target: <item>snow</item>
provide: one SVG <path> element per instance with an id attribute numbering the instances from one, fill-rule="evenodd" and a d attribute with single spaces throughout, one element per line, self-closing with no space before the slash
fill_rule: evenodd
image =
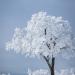
<path id="1" fill-rule="evenodd" d="M 48 71 L 49 70 L 41 69 L 35 71 L 31 71 L 29 68 L 28 70 L 28 75 L 50 75 Z"/>
<path id="2" fill-rule="evenodd" d="M 10 73 L 4 74 L 6 73 L 4 73 L 0 74 L 1 75 L 12 75 Z"/>
<path id="3" fill-rule="evenodd" d="M 50 75 L 49 71 L 45 69 L 41 69 L 33 71 L 32 72 L 29 68 L 28 71 L 28 75 Z M 56 71 L 55 70 L 55 75 L 75 75 L 75 72 L 73 68 L 69 69 L 62 69 L 60 72 Z"/>

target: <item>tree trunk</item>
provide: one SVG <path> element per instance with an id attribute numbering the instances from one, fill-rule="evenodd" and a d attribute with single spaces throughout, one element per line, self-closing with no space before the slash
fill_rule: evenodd
<path id="1" fill-rule="evenodd" d="M 54 70 L 55 62 L 55 57 L 52 57 L 51 62 L 52 63 L 50 63 L 48 58 L 44 56 L 43 57 L 45 60 L 48 66 L 50 71 L 50 75 L 55 75 L 55 68 Z"/>
<path id="2" fill-rule="evenodd" d="M 51 73 L 51 75 L 55 75 L 54 71 L 55 59 L 56 58 L 52 57 L 52 64 L 50 65 L 52 65 L 50 69 Z"/>

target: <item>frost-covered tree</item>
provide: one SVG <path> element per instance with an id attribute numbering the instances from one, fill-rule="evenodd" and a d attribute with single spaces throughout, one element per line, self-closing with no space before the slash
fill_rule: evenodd
<path id="1" fill-rule="evenodd" d="M 32 14 L 31 21 L 30 19 L 27 23 L 27 26 L 25 28 L 19 29 L 21 28 L 16 28 L 14 32 L 14 34 L 11 41 L 8 41 L 6 44 L 6 50 L 13 50 L 17 53 L 20 53 L 26 55 L 24 56 L 29 56 L 33 57 L 35 56 L 40 57 L 40 56 L 44 58 L 47 63 L 51 73 L 51 75 L 54 75 L 54 69 L 55 61 L 55 57 L 59 54 L 65 55 L 65 57 L 72 57 L 74 52 L 74 39 L 72 34 L 72 30 L 70 25 L 68 21 L 63 19 L 62 17 L 49 16 L 46 12 L 41 12 L 37 13 L 33 15 Z"/>

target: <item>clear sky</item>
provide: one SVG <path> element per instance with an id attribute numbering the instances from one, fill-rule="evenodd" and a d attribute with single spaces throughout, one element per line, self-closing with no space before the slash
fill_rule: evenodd
<path id="1" fill-rule="evenodd" d="M 6 52 L 5 49 L 5 42 L 6 42 L 11 39 L 12 36 L 14 31 L 15 27 L 22 27 L 26 26 L 26 22 L 29 20 L 30 20 L 31 15 L 35 13 L 40 11 L 44 11 L 48 12 L 49 15 L 60 16 L 65 17 L 63 18 L 69 20 L 71 25 L 73 29 L 73 33 L 75 34 L 75 0 L 0 0 L 0 72 L 7 72 L 22 73 L 26 72 L 29 67 L 34 70 L 40 68 L 47 68 L 44 62 L 43 64 L 43 61 L 45 60 L 40 61 L 40 60 L 33 58 L 35 59 L 26 58 L 23 56 L 19 54 L 17 54 L 13 52 Z M 57 66 L 56 65 L 57 69 L 64 68 L 66 68 L 67 65 L 68 69 L 70 67 L 74 67 L 75 69 L 75 64 L 74 66 L 75 60 L 73 59 L 71 59 L 69 63 L 69 60 L 62 61 L 65 59 L 57 58 L 56 62 Z"/>

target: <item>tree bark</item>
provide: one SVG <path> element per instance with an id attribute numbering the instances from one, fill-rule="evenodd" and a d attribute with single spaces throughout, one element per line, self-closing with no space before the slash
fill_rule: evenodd
<path id="1" fill-rule="evenodd" d="M 52 64 L 51 69 L 51 75 L 55 75 L 54 71 L 55 59 L 56 58 L 52 57 L 52 62 L 51 66 Z"/>
<path id="2" fill-rule="evenodd" d="M 43 57 L 45 60 L 48 66 L 50 71 L 50 75 L 55 75 L 55 68 L 54 70 L 55 62 L 55 57 L 52 57 L 51 62 L 50 64 L 49 60 L 51 60 L 46 57 L 44 55 Z"/>

